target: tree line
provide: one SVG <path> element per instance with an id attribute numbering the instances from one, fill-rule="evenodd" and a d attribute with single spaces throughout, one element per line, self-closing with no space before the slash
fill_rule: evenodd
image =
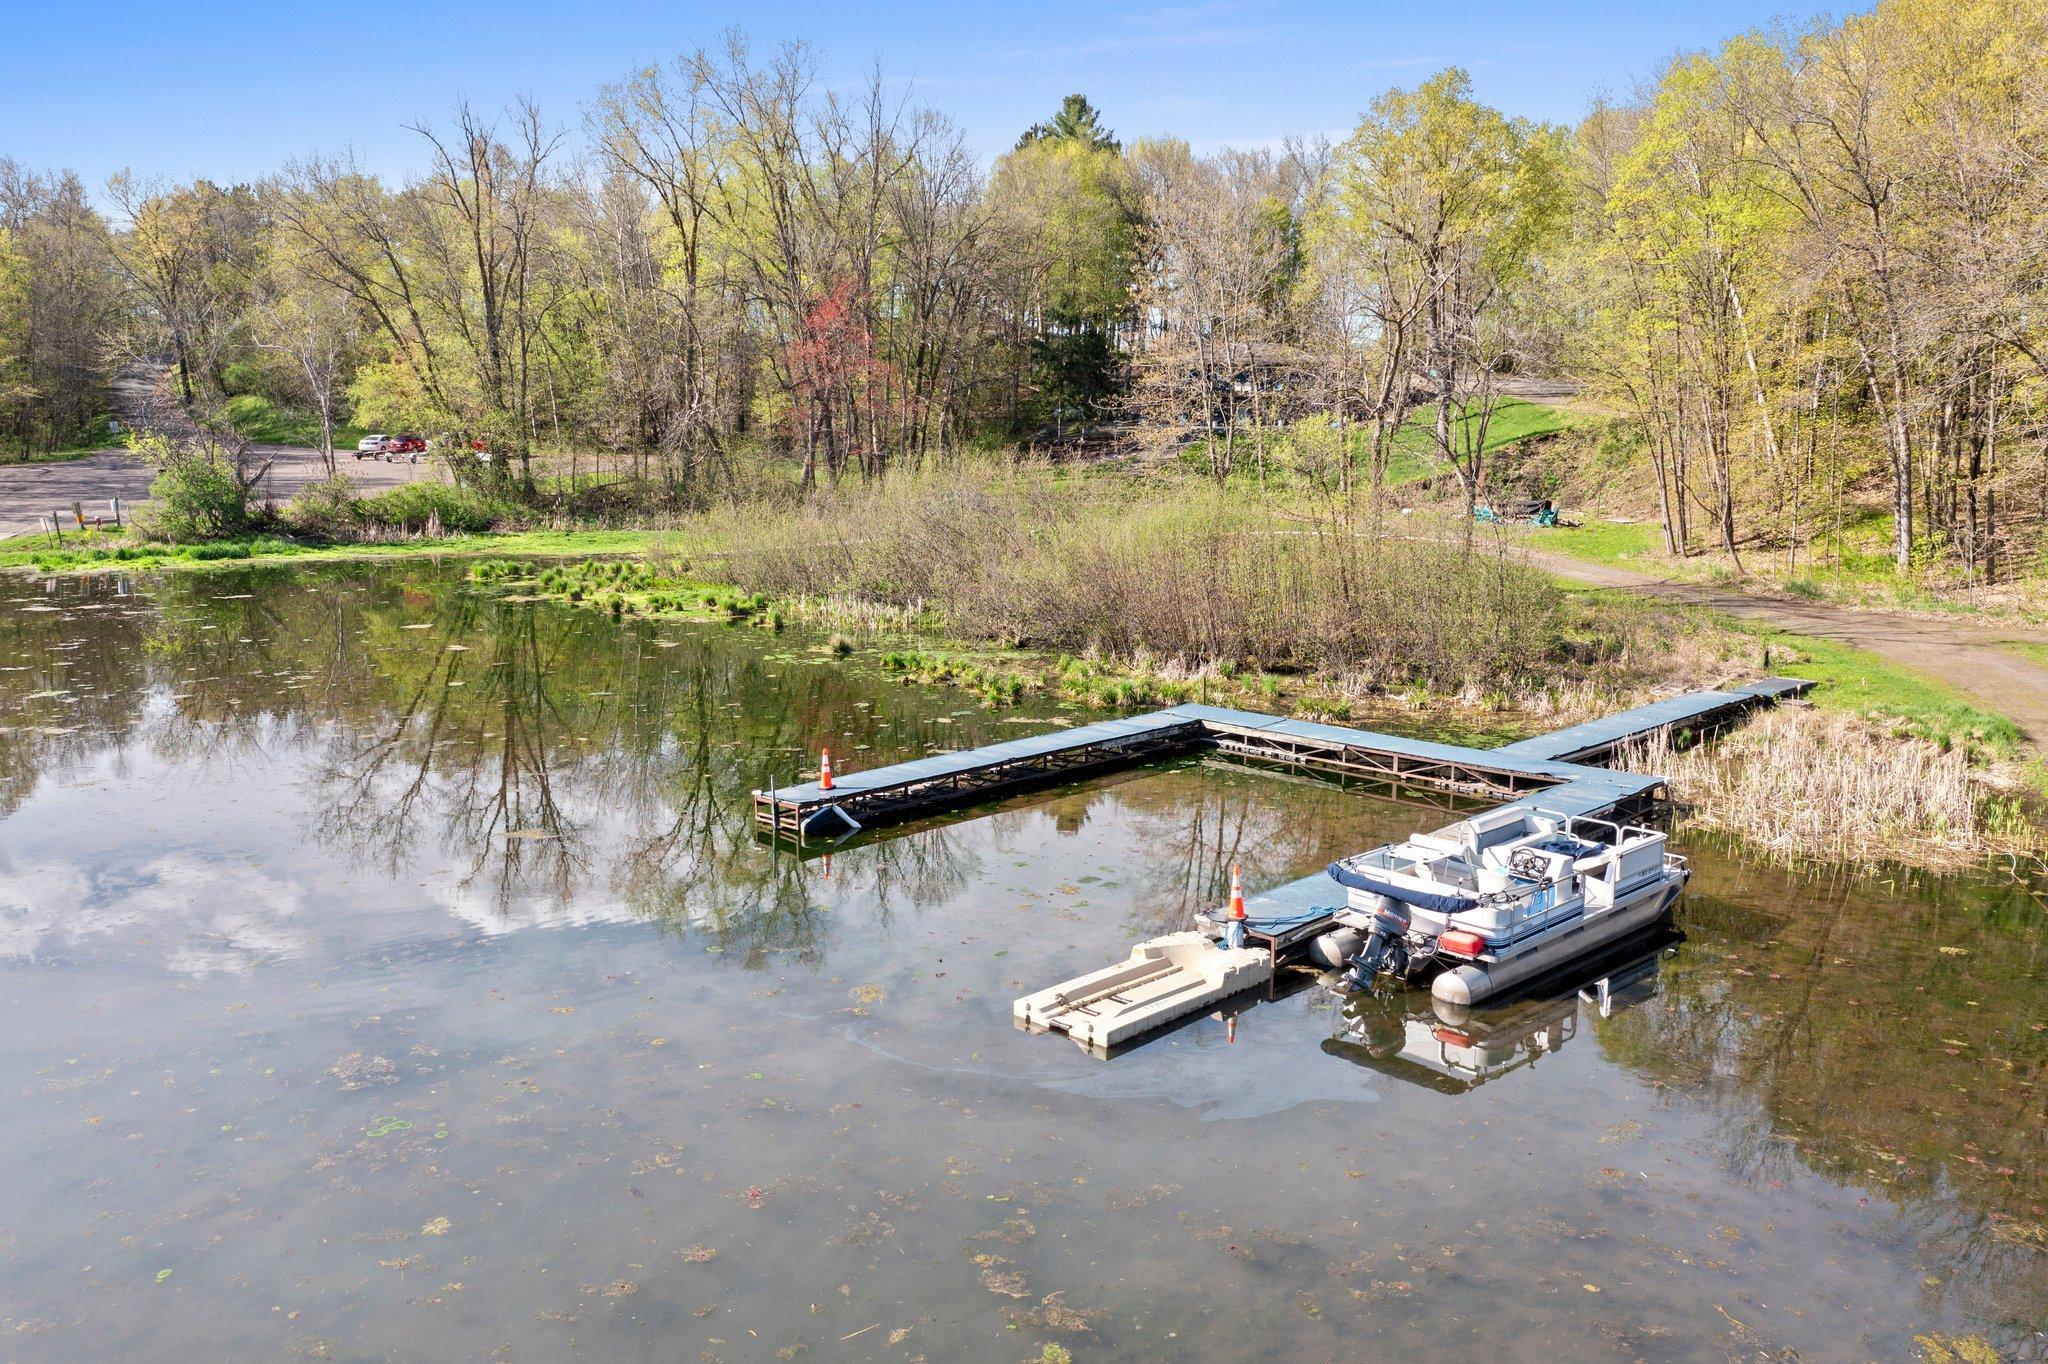
<path id="1" fill-rule="evenodd" d="M 101 215 L 75 178 L 0 164 L 0 443 L 20 451 L 82 438 L 124 356 L 170 356 L 179 398 L 203 415 L 250 391 L 315 415 L 328 438 L 341 423 L 455 434 L 507 456 L 482 474 L 529 498 L 560 494 L 564 452 L 604 457 L 608 481 L 676 507 L 880 473 L 986 444 L 1109 445 L 1184 459 L 1220 479 L 1281 473 L 1369 499 L 1383 488 L 1398 441 L 1421 441 L 1469 508 L 1501 486 L 1487 434 L 1508 375 L 1567 377 L 1621 420 L 1674 551 L 1800 557 L 1875 521 L 1899 565 L 1935 558 L 1988 579 L 2029 563 L 2048 508 L 2044 75 L 2048 13 L 2036 0 L 1887 1 L 1844 22 L 1752 33 L 1679 60 L 1628 100 L 1599 102 L 1575 128 L 1535 123 L 1488 108 L 1457 69 L 1375 99 L 1348 138 L 1199 156 L 1177 138 L 1122 142 L 1078 94 L 984 167 L 943 115 L 892 95 L 879 73 L 856 91 L 827 87 L 801 45 L 758 56 L 739 37 L 603 88 L 565 129 L 528 104 L 419 127 L 425 169 L 391 183 L 344 157 L 308 157 L 249 187 L 113 180 Z"/>

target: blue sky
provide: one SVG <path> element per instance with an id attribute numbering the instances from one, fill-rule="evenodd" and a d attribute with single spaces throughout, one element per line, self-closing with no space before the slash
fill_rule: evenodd
<path id="1" fill-rule="evenodd" d="M 1455 63 L 1469 69 L 1481 97 L 1515 114 L 1571 121 L 1597 92 L 1621 95 L 1672 57 L 1778 18 L 1798 22 L 1821 11 L 1792 0 L 1745 0 L 1669 5 L 1600 0 L 1571 4 L 1390 0 L 1197 0 L 1121 3 L 1054 0 L 858 3 L 853 0 L 623 0 L 584 7 L 528 0 L 248 4 L 0 0 L 0 153 L 35 167 L 73 167 L 95 186 L 114 170 L 230 181 L 259 177 L 295 155 L 353 147 L 373 170 L 400 175 L 423 161 L 409 121 L 440 119 L 460 95 L 491 108 L 518 94 L 534 96 L 555 123 L 578 126 L 581 103 L 603 84 L 744 27 L 759 49 L 790 38 L 814 45 L 826 81 L 856 84 L 871 64 L 958 123 L 977 152 L 992 157 L 1072 90 L 1088 93 L 1124 138 L 1173 131 L 1202 149 L 1347 129 L 1375 94 Z"/>

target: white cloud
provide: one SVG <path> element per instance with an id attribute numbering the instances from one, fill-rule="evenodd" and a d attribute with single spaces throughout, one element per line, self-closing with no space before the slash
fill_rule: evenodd
<path id="1" fill-rule="evenodd" d="M 159 855 L 124 875 L 90 874 L 73 864 L 52 861 L 9 866 L 0 889 L 0 958 L 34 958 L 46 950 L 121 931 L 147 936 L 169 970 L 196 975 L 244 973 L 263 961 L 292 955 L 306 945 L 308 934 L 294 923 L 304 904 L 301 889 L 248 863 L 205 857 L 187 850 Z"/>
<path id="2" fill-rule="evenodd" d="M 576 893 L 565 899 L 556 895 L 516 894 L 509 897 L 498 896 L 488 884 L 478 883 L 437 886 L 428 893 L 436 904 L 454 918 L 486 934 L 497 935 L 538 928 L 554 929 L 630 923 L 643 921 L 645 917 L 615 898 L 599 893 Z"/>

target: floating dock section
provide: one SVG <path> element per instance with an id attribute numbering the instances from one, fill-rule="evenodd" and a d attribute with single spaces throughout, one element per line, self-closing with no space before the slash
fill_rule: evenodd
<path id="1" fill-rule="evenodd" d="M 814 781 L 754 792 L 756 825 L 767 835 L 804 842 L 934 814 L 1018 790 L 1134 766 L 1207 748 L 1254 759 L 1497 800 L 1534 803 L 1562 813 L 1630 820 L 1654 815 L 1667 799 L 1663 779 L 1614 771 L 1601 766 L 1630 744 L 1660 735 L 1708 733 L 1750 709 L 1802 693 L 1811 683 L 1777 677 L 1742 688 L 1686 694 L 1498 748 L 1478 749 L 1195 703 L 839 776 L 829 789 Z"/>
<path id="2" fill-rule="evenodd" d="M 837 777 L 829 790 L 814 780 L 784 789 L 754 792 L 756 824 L 774 836 L 804 840 L 814 834 L 836 836 L 855 828 L 875 827 L 965 805 L 1009 791 L 1131 766 L 1190 751 L 1206 739 L 1201 722 L 1177 708 L 929 757 Z"/>
<path id="3" fill-rule="evenodd" d="M 1682 735 L 1693 741 L 1707 736 L 1759 704 L 1769 704 L 1801 695 L 1813 684 L 1802 679 L 1772 678 L 1724 691 L 1701 691 L 1673 697 L 1490 750 L 1502 758 L 1606 765 L 1625 747 L 1656 738 Z"/>
<path id="4" fill-rule="evenodd" d="M 1205 932 L 1185 931 L 1137 943 L 1125 961 L 1015 1001 L 1014 1018 L 1026 1028 L 1062 1032 L 1084 1046 L 1104 1051 L 1271 980 L 1274 968 L 1270 953 L 1252 948 L 1220 948 Z"/>

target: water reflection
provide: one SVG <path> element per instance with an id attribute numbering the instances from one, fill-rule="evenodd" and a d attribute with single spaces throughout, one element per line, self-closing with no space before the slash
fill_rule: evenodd
<path id="1" fill-rule="evenodd" d="M 1675 953 L 1678 935 L 1659 933 L 1655 940 L 1622 945 L 1599 961 L 1501 1002 L 1478 1008 L 1442 1003 L 1422 991 L 1387 988 L 1353 994 L 1344 1003 L 1335 1033 L 1321 1043 L 1322 1051 L 1385 1075 L 1447 1094 L 1463 1094 L 1555 1055 L 1579 1035 L 1582 1007 L 1601 1021 L 1656 997 L 1662 964 Z"/>
<path id="2" fill-rule="evenodd" d="M 1015 734 L 1050 711 L 983 712 L 955 694 L 899 686 L 795 633 L 613 621 L 467 591 L 458 573 L 412 566 L 0 584 L 0 1081 L 17 1203 L 0 1222 L 0 1264 L 42 1310 L 0 1309 L 30 1358 L 73 1358 L 212 1338 L 223 1293 L 263 1299 L 233 1336 L 241 1353 L 473 1354 L 476 1339 L 566 1353 L 569 1329 L 477 1289 L 576 1271 L 577 1347 L 625 1358 L 726 1351 L 752 1327 L 780 1348 L 985 1358 L 1060 1338 L 1092 1358 L 1152 1358 L 1200 1328 L 1217 1354 L 1438 1348 L 1449 1323 L 1495 1353 L 1700 1355 L 1782 1349 L 1897 1357 L 1925 1330 L 1977 1334 L 2019 1353 L 2048 1313 L 2048 1046 L 2039 888 L 1991 877 L 1791 875 L 1695 837 L 1684 942 L 1634 979 L 1622 970 L 1469 1018 L 1442 1018 L 1420 999 L 1339 1002 L 1311 987 L 1236 1005 L 1105 1064 L 1009 1029 L 1009 999 L 1107 960 L 1222 897 L 1233 861 L 1257 884 L 1307 874 L 1337 855 L 1443 821 L 1436 810 L 1209 760 L 1103 780 L 802 859 L 756 841 L 747 793 L 806 769 L 817 744 L 862 767 Z M 511 1210 L 421 1285 L 385 1267 L 445 1244 L 416 1230 L 472 1200 Z M 403 1314 L 436 1295 L 465 1329 L 423 1338 Z M 283 1300 L 324 1320 L 319 1342 L 264 1319 Z M 911 1305 L 904 1320 L 838 1345 L 883 1303 Z M 1078 1336 L 1046 1327 L 1069 1301 L 1095 1314 Z M 177 1272 L 154 1302 L 132 1292 L 163 1267 Z M 1483 1307 L 1523 1303 L 1514 1331 Z"/>

